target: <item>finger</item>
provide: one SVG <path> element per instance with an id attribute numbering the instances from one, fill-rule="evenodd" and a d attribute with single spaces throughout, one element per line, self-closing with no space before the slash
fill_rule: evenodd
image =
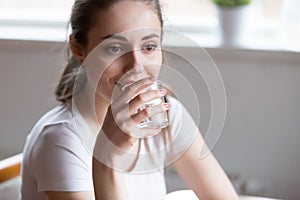
<path id="1" fill-rule="evenodd" d="M 129 103 L 129 111 L 132 115 L 133 114 L 142 106 L 148 102 L 152 102 L 150 101 L 157 99 L 159 104 L 161 102 L 160 98 L 166 95 L 166 91 L 165 89 L 161 89 L 159 90 L 154 90 L 144 93 L 138 95 L 132 99 Z"/>
<path id="2" fill-rule="evenodd" d="M 147 77 L 149 78 L 144 78 L 127 86 L 123 93 L 119 98 L 120 99 L 126 99 L 127 101 L 128 102 L 138 94 L 138 92 L 139 92 L 153 84 L 157 79 L 154 77 Z"/>
<path id="3" fill-rule="evenodd" d="M 131 136 L 133 140 L 138 138 L 142 138 L 157 134 L 161 132 L 161 127 L 159 126 L 154 126 L 146 128 L 140 128 L 136 125 L 138 125 L 138 123 L 135 123 L 131 118 L 127 118 L 129 119 L 125 120 L 123 124 L 121 124 L 121 127 L 119 127 L 124 133 L 130 135 L 130 138 Z"/>
<path id="4" fill-rule="evenodd" d="M 139 123 L 147 119 L 148 118 L 154 117 L 154 116 L 163 112 L 165 112 L 170 109 L 170 104 L 166 103 L 162 103 L 154 106 L 149 106 L 142 110 L 131 116 L 132 120 L 136 123 Z"/>

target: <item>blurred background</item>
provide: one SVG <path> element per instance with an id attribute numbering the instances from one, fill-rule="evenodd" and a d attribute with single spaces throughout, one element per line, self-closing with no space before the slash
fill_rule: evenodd
<path id="1" fill-rule="evenodd" d="M 286 199 L 300 199 L 300 107 L 300 27 L 299 0 L 253 0 L 249 6 L 244 29 L 239 41 L 225 45 L 221 38 L 220 22 L 217 6 L 209 0 L 163 0 L 162 4 L 165 15 L 165 26 L 170 29 L 178 31 L 188 37 L 206 50 L 217 65 L 223 78 L 227 96 L 227 115 L 224 128 L 221 136 L 213 151 L 240 194 L 246 194 Z M 68 35 L 67 24 L 73 0 L 0 0 L 0 91 L 1 95 L 0 112 L 0 159 L 6 158 L 22 151 L 26 136 L 38 118 L 45 112 L 57 104 L 54 95 L 54 89 L 61 73 L 66 63 L 66 39 Z M 179 41 L 170 40 L 165 45 L 175 49 L 179 49 L 189 56 L 195 63 L 202 64 L 198 54 L 198 49 Z M 184 184 L 172 168 L 168 167 L 166 171 L 169 191 L 185 188 Z M 202 102 L 201 124 L 204 133 L 208 125 L 210 114 L 206 108 L 207 104 Z M 203 91 L 203 96 L 208 95 Z"/>

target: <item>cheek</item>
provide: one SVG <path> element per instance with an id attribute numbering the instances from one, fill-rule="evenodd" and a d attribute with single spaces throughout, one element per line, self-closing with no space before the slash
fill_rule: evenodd
<path id="1" fill-rule="evenodd" d="M 112 92 L 115 86 L 115 83 L 123 72 L 122 67 L 120 67 L 119 63 L 115 62 L 108 67 L 106 69 L 103 73 L 99 81 L 98 82 L 97 89 L 97 93 L 102 96 L 106 98 L 106 99 L 110 99 L 111 95 Z"/>
<path id="2" fill-rule="evenodd" d="M 107 81 L 113 79 L 114 79 L 119 76 L 119 75 L 123 73 L 123 67 L 118 63 L 116 62 L 107 67 L 105 71 L 104 71 L 102 76 L 101 79 L 103 81 Z"/>
<path id="3" fill-rule="evenodd" d="M 158 76 L 160 72 L 162 61 L 162 53 L 160 52 L 156 52 L 158 53 L 153 56 L 154 57 L 149 57 L 147 60 L 145 64 L 145 70 L 150 74 L 154 76 Z"/>

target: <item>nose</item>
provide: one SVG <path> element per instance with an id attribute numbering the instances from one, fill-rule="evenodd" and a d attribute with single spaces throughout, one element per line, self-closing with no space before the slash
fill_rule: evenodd
<path id="1" fill-rule="evenodd" d="M 125 72 L 129 71 L 129 70 L 133 72 L 134 73 L 142 73 L 144 71 L 143 62 L 143 57 L 141 50 L 137 49 L 133 49 L 133 50 L 127 53 L 128 61 L 125 67 Z"/>

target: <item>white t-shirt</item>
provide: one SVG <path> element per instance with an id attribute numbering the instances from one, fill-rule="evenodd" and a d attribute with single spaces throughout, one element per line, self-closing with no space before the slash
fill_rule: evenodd
<path id="1" fill-rule="evenodd" d="M 87 141 L 83 142 L 81 129 L 81 136 L 78 132 L 78 123 L 85 127 L 85 121 L 80 117 L 75 117 L 71 109 L 64 105 L 60 105 L 51 110 L 42 117 L 41 117 L 27 137 L 23 153 L 21 195 L 20 200 L 41 200 L 48 199 L 44 192 L 47 191 L 67 191 L 71 192 L 82 191 L 93 191 L 92 172 L 92 157 L 89 145 Z M 152 172 L 135 174 L 133 173 L 125 173 L 125 182 L 130 200 L 157 200 L 164 199 L 166 194 L 166 190 L 163 167 Z M 188 123 L 183 123 L 183 120 L 191 117 L 176 99 L 168 97 L 168 101 L 171 105 L 169 122 L 171 125 L 172 145 L 168 145 L 167 149 L 173 146 L 172 150 L 176 155 L 180 156 L 191 143 L 195 135 L 195 127 L 194 123 L 190 123 L 192 120 Z M 154 137 L 149 140 L 150 148 L 154 152 L 166 152 L 162 150 L 165 144 L 160 137 Z M 160 153 L 160 158 L 165 159 L 165 153 Z M 142 146 L 140 151 L 144 152 L 146 148 Z M 145 163 L 141 157 L 142 168 Z M 87 129 L 84 137 L 89 134 Z M 166 163 L 171 165 L 171 160 Z"/>

